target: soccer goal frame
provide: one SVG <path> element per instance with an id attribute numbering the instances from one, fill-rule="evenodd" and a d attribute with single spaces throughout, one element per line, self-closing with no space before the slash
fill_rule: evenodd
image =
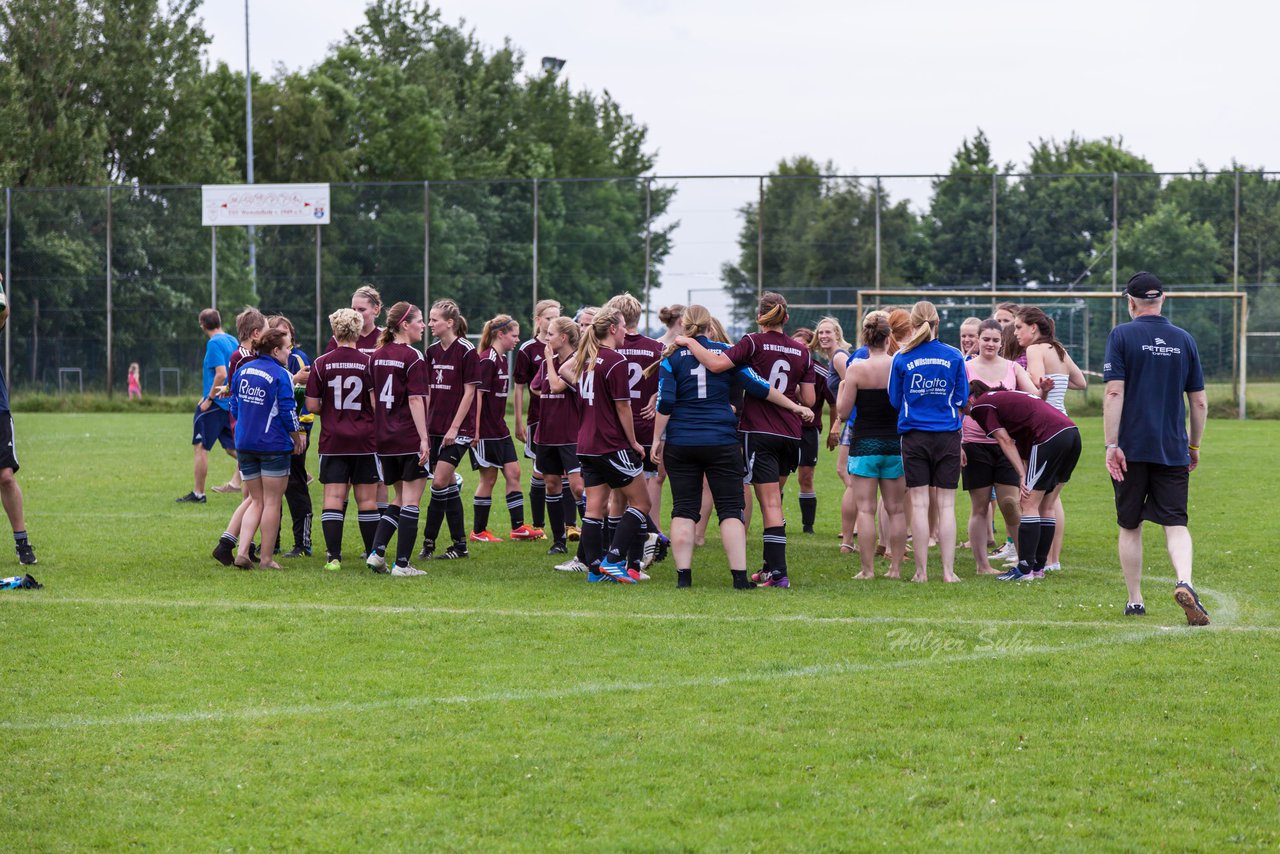
<path id="1" fill-rule="evenodd" d="M 947 299 L 979 301 L 992 307 L 1001 302 L 1023 303 L 1039 299 L 1085 300 L 1105 300 L 1111 303 L 1113 328 L 1119 318 L 1119 308 L 1126 296 L 1124 291 L 981 290 L 977 289 L 949 290 L 881 289 L 858 289 L 855 306 L 857 316 L 862 317 L 866 306 L 917 301 L 924 298 L 931 301 Z M 1232 326 L 1233 357 L 1238 413 L 1240 421 L 1247 418 L 1246 404 L 1248 329 L 1248 294 L 1242 291 L 1201 291 L 1166 291 L 1165 296 L 1171 299 L 1233 299 Z M 792 304 L 789 308 L 827 311 L 837 306 L 828 304 Z"/>

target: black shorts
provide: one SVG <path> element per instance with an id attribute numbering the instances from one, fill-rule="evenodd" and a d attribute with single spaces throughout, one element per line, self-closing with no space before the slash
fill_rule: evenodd
<path id="1" fill-rule="evenodd" d="M 1164 526 L 1186 526 L 1188 522 L 1189 471 L 1186 465 L 1171 466 L 1146 462 L 1128 462 L 1123 482 L 1112 481 L 1117 511 L 1117 521 L 1120 527 L 1128 529 L 1139 528 L 1144 520 Z"/>
<path id="2" fill-rule="evenodd" d="M 639 455 L 633 449 L 622 449 L 602 455 L 579 455 L 585 487 L 607 485 L 615 490 L 626 486 L 643 473 L 643 464 Z"/>
<path id="3" fill-rule="evenodd" d="M 775 434 L 750 432 L 741 434 L 744 462 L 744 482 L 752 484 L 778 483 L 780 479 L 794 472 L 799 464 L 800 440 Z"/>
<path id="4" fill-rule="evenodd" d="M 968 464 L 962 469 L 964 491 L 989 488 L 996 484 L 1014 486 L 1019 486 L 1020 482 L 1015 468 L 997 443 L 962 443 Z"/>
<path id="5" fill-rule="evenodd" d="M 434 471 L 436 465 L 441 462 L 451 465 L 456 469 L 467 452 L 469 447 L 469 441 L 463 438 L 458 438 L 450 446 L 443 446 L 443 436 L 434 436 L 429 436 L 430 449 L 429 454 L 430 468 Z"/>
<path id="6" fill-rule="evenodd" d="M 510 463 L 514 463 L 518 461 L 513 441 L 510 435 L 502 438 L 478 440 L 470 449 L 471 462 L 473 470 L 477 470 L 485 468 L 501 468 Z"/>
<path id="7" fill-rule="evenodd" d="M 527 424 L 527 438 L 524 443 L 523 454 L 527 458 L 535 461 L 535 468 L 537 465 L 536 461 L 537 457 L 538 446 L 534 438 L 536 432 L 537 422 Z"/>
<path id="8" fill-rule="evenodd" d="M 201 413 L 198 404 L 193 416 L 193 430 L 192 445 L 201 444 L 210 451 L 216 443 L 220 443 L 225 450 L 235 450 L 235 438 L 230 413 L 214 403 L 210 403 L 209 408 Z"/>
<path id="9" fill-rule="evenodd" d="M 374 454 L 339 455 L 328 455 L 320 454 L 319 480 L 323 484 L 372 484 L 380 482 L 381 478 L 377 459 Z"/>
<path id="10" fill-rule="evenodd" d="M 565 475 L 581 471 L 581 465 L 576 452 L 576 445 L 537 445 L 535 467 L 541 474 Z"/>
<path id="11" fill-rule="evenodd" d="M 20 469 L 18 461 L 14 436 L 14 427 L 11 412 L 3 410 L 0 414 L 0 469 L 10 469 L 15 473 Z"/>
<path id="12" fill-rule="evenodd" d="M 820 443 L 819 431 L 816 427 L 802 427 L 798 467 L 817 467 Z"/>
<path id="13" fill-rule="evenodd" d="M 961 440 L 959 431 L 931 432 L 912 430 L 902 435 L 901 450 L 907 488 L 929 486 L 955 490 L 959 484 Z"/>
<path id="14" fill-rule="evenodd" d="M 663 455 L 672 497 L 672 517 L 700 521 L 704 476 L 712 494 L 718 518 L 722 523 L 727 519 L 743 519 L 743 461 L 741 449 L 737 445 L 697 446 L 667 445 Z"/>
<path id="15" fill-rule="evenodd" d="M 658 474 L 659 466 L 652 458 L 652 445 L 645 445 L 642 463 L 642 467 L 647 477 Z"/>
<path id="16" fill-rule="evenodd" d="M 1033 490 L 1051 491 L 1060 485 L 1067 483 L 1078 462 L 1081 451 L 1081 441 L 1078 429 L 1073 426 L 1062 430 L 1041 444 L 1032 446 L 1027 465 L 1027 478 L 1029 487 Z"/>
<path id="17" fill-rule="evenodd" d="M 411 481 L 425 479 L 429 476 L 427 470 L 418 464 L 418 454 L 384 455 L 379 454 L 377 458 L 380 469 L 382 482 L 389 485 L 404 481 Z"/>

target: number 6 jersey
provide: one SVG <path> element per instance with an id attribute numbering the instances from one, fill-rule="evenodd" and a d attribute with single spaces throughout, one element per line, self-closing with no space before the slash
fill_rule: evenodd
<path id="1" fill-rule="evenodd" d="M 322 405 L 319 414 L 321 421 L 319 452 L 323 455 L 370 455 L 376 451 L 374 436 L 374 416 L 370 407 L 369 394 L 372 387 L 371 357 L 351 347 L 336 347 L 315 359 L 306 387 L 306 397 L 321 399 Z"/>
<path id="2" fill-rule="evenodd" d="M 806 347 L 781 332 L 769 331 L 747 334 L 724 353 L 735 365 L 750 367 L 772 387 L 794 402 L 799 403 L 798 390 L 802 384 L 814 384 L 816 380 L 811 354 Z M 802 420 L 799 416 L 761 399 L 747 397 L 744 401 L 738 429 L 745 433 L 764 433 L 797 439 L 801 438 Z"/>

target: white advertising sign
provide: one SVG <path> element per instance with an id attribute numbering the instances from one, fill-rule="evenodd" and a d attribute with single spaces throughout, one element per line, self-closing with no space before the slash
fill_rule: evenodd
<path id="1" fill-rule="evenodd" d="M 326 184 L 255 184 L 251 185 L 202 185 L 202 226 L 291 225 L 327 225 L 330 221 L 330 186 Z"/>

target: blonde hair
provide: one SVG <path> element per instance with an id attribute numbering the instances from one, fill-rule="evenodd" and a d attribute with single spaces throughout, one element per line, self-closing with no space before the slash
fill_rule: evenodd
<path id="1" fill-rule="evenodd" d="M 242 342 L 250 340 L 255 334 L 265 330 L 266 326 L 266 317 L 256 308 L 247 306 L 236 316 L 237 339 Z"/>
<path id="2" fill-rule="evenodd" d="M 531 320 L 532 325 L 531 330 L 536 333 L 540 316 L 548 309 L 554 307 L 558 312 L 563 308 L 559 301 L 551 299 L 543 299 L 535 303 Z"/>
<path id="3" fill-rule="evenodd" d="M 921 300 L 914 305 L 910 313 L 910 320 L 912 331 L 910 338 L 902 345 L 901 352 L 908 352 L 915 348 L 936 338 L 937 330 L 940 320 L 935 306 L 927 300 Z"/>
<path id="4" fill-rule="evenodd" d="M 363 318 L 358 312 L 349 308 L 340 308 L 329 315 L 329 321 L 335 340 L 340 343 L 357 341 L 363 328 Z"/>
<path id="5" fill-rule="evenodd" d="M 387 325 L 378 338 L 378 346 L 383 347 L 393 342 L 396 334 L 401 331 L 403 324 L 415 313 L 420 313 L 416 306 L 406 301 L 401 301 L 392 306 L 387 315 Z"/>
<path id="6" fill-rule="evenodd" d="M 705 306 L 693 304 L 683 308 L 683 313 L 680 320 L 682 327 L 681 335 L 692 337 L 703 335 L 713 340 L 719 340 L 713 334 L 713 327 L 719 327 L 719 331 L 723 334 L 723 329 Z M 661 360 L 666 358 L 680 348 L 673 342 L 665 347 L 660 360 L 653 363 L 645 369 L 644 375 L 648 376 L 658 369 Z"/>
<path id="7" fill-rule="evenodd" d="M 624 322 L 628 329 L 633 328 L 637 325 L 643 309 L 641 304 L 637 298 L 629 294 L 620 294 L 611 298 L 603 307 L 607 310 L 616 310 L 622 315 Z"/>
<path id="8" fill-rule="evenodd" d="M 574 370 L 575 382 L 580 380 L 585 371 L 594 370 L 595 362 L 603 342 L 608 336 L 612 327 L 616 324 L 625 322 L 619 311 L 606 306 L 597 312 L 591 324 L 582 336 L 578 348 Z"/>
<path id="9" fill-rule="evenodd" d="M 382 307 L 382 303 L 379 291 L 371 285 L 366 284 L 358 288 L 353 294 L 352 299 L 359 297 L 365 300 L 380 311 Z"/>
<path id="10" fill-rule="evenodd" d="M 815 353 L 820 352 L 820 347 L 818 343 L 818 335 L 824 323 L 830 323 L 833 327 L 836 339 L 835 346 L 837 350 L 851 351 L 853 349 L 850 343 L 846 340 L 842 326 L 838 319 L 832 316 L 822 316 L 814 328 L 815 336 L 813 341 L 810 345 L 811 351 Z"/>
<path id="11" fill-rule="evenodd" d="M 707 335 L 708 338 L 714 341 L 727 344 L 732 344 L 733 342 L 719 319 L 712 315 Z"/>
<path id="12" fill-rule="evenodd" d="M 478 347 L 481 352 L 490 348 L 496 336 L 505 332 L 508 327 L 515 323 L 518 329 L 518 324 L 512 316 L 505 314 L 500 314 L 486 322 L 483 326 Z"/>
<path id="13" fill-rule="evenodd" d="M 568 342 L 576 351 L 581 337 L 581 331 L 576 321 L 569 317 L 561 316 L 551 320 L 548 327 L 548 331 L 553 334 L 564 334 Z"/>
<path id="14" fill-rule="evenodd" d="M 780 328 L 784 326 L 788 318 L 787 303 L 783 296 L 774 292 L 766 292 L 759 298 L 757 313 L 757 323 L 762 327 L 775 327 Z"/>
<path id="15" fill-rule="evenodd" d="M 440 313 L 443 318 L 452 322 L 455 337 L 461 337 L 466 335 L 468 328 L 467 322 L 456 302 L 451 299 L 442 299 L 436 301 L 431 307 L 431 311 Z"/>

